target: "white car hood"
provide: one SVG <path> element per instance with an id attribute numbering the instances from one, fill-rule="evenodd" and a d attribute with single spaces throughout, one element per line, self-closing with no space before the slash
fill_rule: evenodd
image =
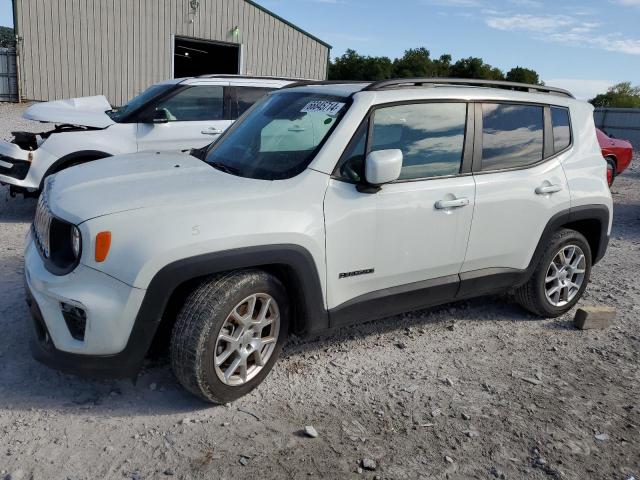
<path id="1" fill-rule="evenodd" d="M 214 203 L 218 200 L 229 201 L 239 195 L 245 197 L 264 193 L 272 182 L 234 176 L 220 171 L 190 155 L 171 153 L 140 153 L 110 157 L 64 170 L 52 177 L 47 192 L 49 205 L 55 215 L 68 221 L 79 224 L 92 218 L 124 211 L 164 205 Z"/>
<path id="2" fill-rule="evenodd" d="M 23 117 L 27 119 L 43 122 L 100 128 L 105 128 L 115 123 L 105 112 L 112 108 L 105 96 L 99 96 L 83 97 L 39 103 L 34 104 L 25 110 Z"/>

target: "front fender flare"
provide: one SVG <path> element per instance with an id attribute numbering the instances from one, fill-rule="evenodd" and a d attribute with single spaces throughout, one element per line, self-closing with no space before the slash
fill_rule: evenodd
<path id="1" fill-rule="evenodd" d="M 328 329 L 328 316 L 325 306 L 323 292 L 318 271 L 312 256 L 306 249 L 297 245 L 283 244 L 265 246 L 249 247 L 205 254 L 179 260 L 165 266 L 156 273 L 150 283 L 137 316 L 125 349 L 115 356 L 122 358 L 123 363 L 129 364 L 125 370 L 131 372 L 139 370 L 161 322 L 164 311 L 173 292 L 181 285 L 188 281 L 226 271 L 249 268 L 286 267 L 293 276 L 292 280 L 299 289 L 298 293 L 302 300 L 305 320 L 304 330 L 308 332 Z"/>

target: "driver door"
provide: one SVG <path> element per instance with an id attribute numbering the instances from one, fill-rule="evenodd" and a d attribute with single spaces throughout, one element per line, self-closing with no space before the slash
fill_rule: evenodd
<path id="1" fill-rule="evenodd" d="M 137 139 L 138 151 L 177 151 L 195 148 L 201 148 L 217 139 L 232 122 L 228 96 L 229 91 L 228 82 L 217 82 L 208 84 L 187 85 L 169 96 L 161 98 L 151 104 L 140 117 L 145 118 L 152 118 L 156 112 L 161 111 L 165 113 L 167 121 L 163 123 L 141 122 L 137 124 Z"/>

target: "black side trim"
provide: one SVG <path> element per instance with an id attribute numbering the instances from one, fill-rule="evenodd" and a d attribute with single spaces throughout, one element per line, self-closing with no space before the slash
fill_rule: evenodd
<path id="1" fill-rule="evenodd" d="M 509 268 L 487 268 L 474 271 L 460 273 L 460 288 L 455 299 L 460 299 L 498 293 L 506 291 L 527 281 L 529 277 L 529 271 Z"/>
<path id="2" fill-rule="evenodd" d="M 343 326 L 386 317 L 405 312 L 442 304 L 455 299 L 459 284 L 459 275 L 454 275 L 447 276 L 380 290 L 357 297 L 334 308 L 329 311 L 331 330 Z"/>
<path id="3" fill-rule="evenodd" d="M 177 261 L 162 268 L 151 281 L 144 298 L 125 349 L 118 354 L 105 356 L 76 355 L 58 351 L 52 345 L 46 346 L 36 342 L 34 346 L 34 358 L 59 369 L 89 376 L 119 378 L 134 377 L 140 369 L 154 337 L 169 299 L 178 286 L 189 280 L 225 271 L 251 267 L 284 266 L 290 269 L 304 308 L 299 314 L 306 324 L 299 327 L 309 333 L 326 330 L 328 326 L 328 318 L 325 308 L 320 280 L 313 259 L 308 251 L 296 245 L 277 244 L 269 246 L 243 248 L 197 256 Z M 27 287 L 28 299 L 30 294 Z"/>
<path id="4" fill-rule="evenodd" d="M 77 151 L 60 158 L 53 163 L 46 172 L 41 181 L 39 189 L 43 189 L 45 179 L 50 175 L 66 168 L 76 163 L 82 163 L 109 157 L 113 155 L 105 152 L 92 150 L 85 150 L 83 151 Z"/>

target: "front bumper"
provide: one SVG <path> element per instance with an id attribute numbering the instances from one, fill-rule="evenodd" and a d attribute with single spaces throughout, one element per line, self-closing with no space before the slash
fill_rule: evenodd
<path id="1" fill-rule="evenodd" d="M 130 336 L 146 291 L 134 288 L 112 277 L 80 264 L 72 273 L 64 276 L 56 276 L 47 271 L 29 233 L 25 253 L 25 279 L 27 302 L 30 306 L 36 334 L 31 344 L 34 357 L 46 364 L 65 371 L 103 377 L 130 377 L 135 375 L 141 364 L 144 354 L 132 352 Z M 86 314 L 86 325 L 83 339 L 74 338 L 63 315 L 62 303 L 82 309 Z"/>
<path id="2" fill-rule="evenodd" d="M 17 190 L 38 190 L 40 187 L 40 183 L 44 167 L 47 167 L 54 160 L 46 153 L 40 150 L 30 151 L 23 150 L 17 145 L 13 143 L 5 141 L 0 141 L 0 184 L 4 184 L 12 186 Z M 43 168 L 37 168 L 38 165 Z"/>

